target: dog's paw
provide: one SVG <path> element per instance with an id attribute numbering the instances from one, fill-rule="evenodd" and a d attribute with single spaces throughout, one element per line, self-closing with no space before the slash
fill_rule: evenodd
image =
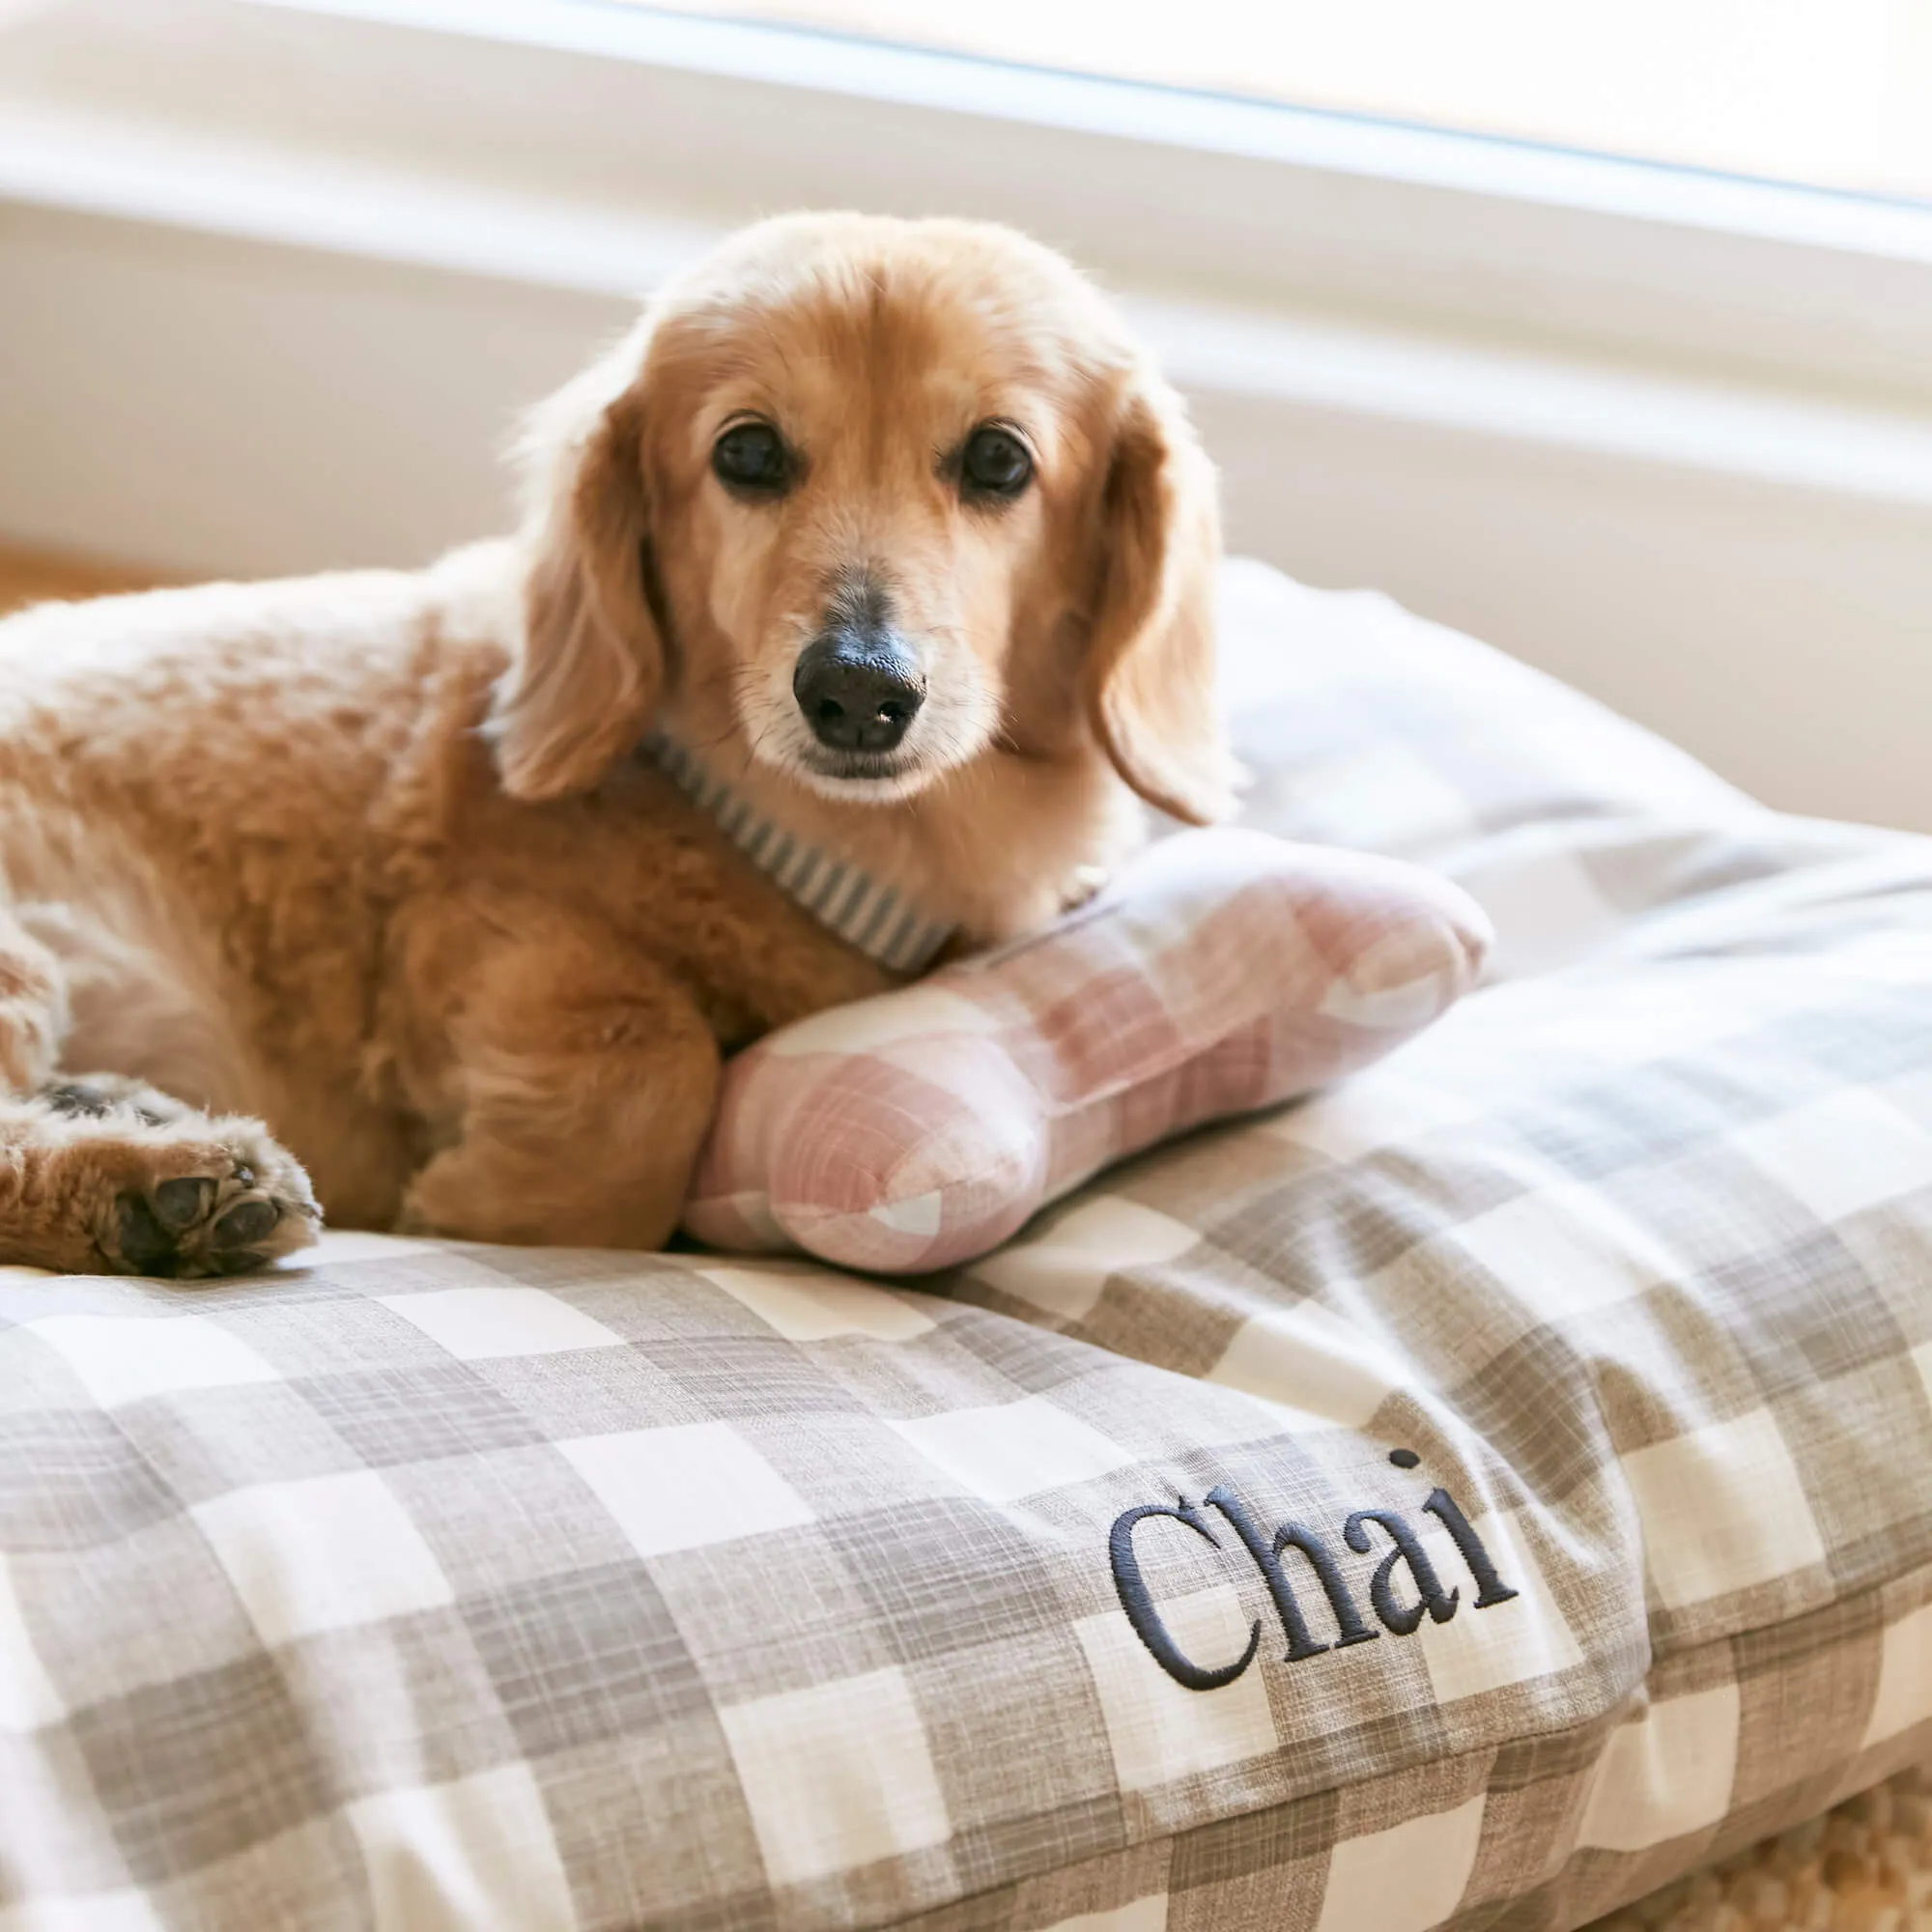
<path id="1" fill-rule="evenodd" d="M 96 1243 L 112 1271 L 185 1280 L 250 1273 L 314 1241 L 322 1218 L 305 1175 L 298 1163 L 253 1122 L 209 1120 L 188 1114 L 169 1125 L 174 1131 L 117 1149 L 123 1162 L 133 1152 L 140 1179 L 116 1188 L 96 1231 Z"/>

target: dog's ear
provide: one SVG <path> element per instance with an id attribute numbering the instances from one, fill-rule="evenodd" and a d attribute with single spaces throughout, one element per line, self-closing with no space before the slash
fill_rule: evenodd
<path id="1" fill-rule="evenodd" d="M 1132 378 L 1117 414 L 1098 504 L 1098 582 L 1086 659 L 1086 701 L 1091 727 L 1120 775 L 1143 799 L 1176 817 L 1194 824 L 1212 823 L 1233 811 L 1236 770 L 1222 733 L 1215 685 L 1214 582 L 1221 552 L 1216 477 L 1175 391 L 1145 369 Z"/>
<path id="2" fill-rule="evenodd" d="M 644 406 L 640 374 L 645 342 L 641 328 L 533 412 L 524 445 L 530 494 L 524 528 L 523 633 L 516 658 L 497 687 L 489 725 L 504 788 L 515 798 L 543 801 L 590 788 L 642 736 L 655 710 L 664 675 L 664 650 L 646 583 L 649 516 L 642 446 Z"/>

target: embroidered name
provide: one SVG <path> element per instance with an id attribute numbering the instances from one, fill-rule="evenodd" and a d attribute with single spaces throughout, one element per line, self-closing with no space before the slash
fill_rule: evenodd
<path id="1" fill-rule="evenodd" d="M 1164 1671 L 1186 1689 L 1208 1691 L 1236 1681 L 1253 1662 L 1262 1643 L 1263 1621 L 1253 1620 L 1245 1649 L 1228 1663 L 1209 1667 L 1182 1653 L 1162 1620 L 1145 1580 L 1135 1547 L 1135 1529 L 1151 1518 L 1176 1520 L 1217 1550 L 1224 1547 L 1206 1512 L 1214 1511 L 1261 1574 L 1287 1642 L 1284 1661 L 1293 1662 L 1379 1638 L 1383 1631 L 1402 1637 L 1414 1634 L 1426 1614 L 1435 1624 L 1448 1623 L 1458 1611 L 1463 1586 L 1445 1584 L 1414 1527 L 1392 1509 L 1362 1509 L 1350 1515 L 1339 1533 L 1349 1550 L 1371 1555 L 1382 1540 L 1388 1545 L 1367 1584 L 1368 1601 L 1380 1631 L 1368 1622 L 1330 1542 L 1307 1525 L 1292 1520 L 1265 1531 L 1234 1492 L 1218 1484 L 1196 1506 L 1178 1496 L 1176 1505 L 1147 1504 L 1125 1510 L 1113 1521 L 1109 1541 L 1111 1569 L 1122 1606 L 1133 1630 Z M 1454 1500 L 1438 1486 L 1423 1502 L 1420 1513 L 1435 1518 L 1455 1545 L 1475 1588 L 1473 1606 L 1483 1610 L 1520 1595 L 1503 1580 L 1477 1533 Z M 1398 1449 L 1388 1459 L 1398 1467 L 1414 1468 L 1420 1461 L 1412 1451 Z M 1311 1590 L 1309 1606 L 1296 1589 Z M 1398 1582 L 1405 1572 L 1408 1595 Z"/>

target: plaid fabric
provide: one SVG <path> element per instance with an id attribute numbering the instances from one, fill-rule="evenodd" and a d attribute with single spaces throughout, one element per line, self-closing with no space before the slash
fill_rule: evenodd
<path id="1" fill-rule="evenodd" d="M 1472 639 L 1412 616 L 1378 593 L 1313 591 L 1250 559 L 1226 564 L 1221 584 L 1223 696 L 1229 733 L 1253 777 L 1242 820 L 1282 837 L 1376 851 L 1425 866 L 1464 885 L 1493 918 L 1499 941 L 1487 969 L 1492 979 L 1550 971 L 1611 945 L 1634 918 L 1754 880 L 1854 859 L 1913 868 L 1923 846 L 1914 836 L 1776 814 L 1729 786 L 1683 753 L 1580 694 Z"/>
<path id="2" fill-rule="evenodd" d="M 1339 1091 L 1148 1154 L 1039 1216 L 1015 1242 L 922 1293 L 782 1261 L 511 1252 L 342 1236 L 272 1285 L 0 1279 L 0 1929 L 309 1927 L 929 1927 L 1336 1932 L 1572 1926 L 1932 1748 L 1932 845 L 1775 819 L 1469 645 L 1443 652 L 1380 607 L 1259 585 L 1293 623 L 1267 674 L 1301 676 L 1326 632 L 1337 681 L 1283 705 L 1283 741 L 1381 814 L 1359 837 L 1449 864 L 1494 911 L 1514 973 Z M 1276 774 L 1259 807 L 1273 828 L 1315 833 L 1318 795 Z M 1611 784 L 1650 757 L 1665 771 L 1649 803 Z"/>
<path id="3" fill-rule="evenodd" d="M 1286 844 L 1243 830 L 1188 833 L 1156 844 L 1097 899 L 1051 930 L 944 969 L 915 986 L 853 1004 L 779 1031 L 733 1060 L 684 1217 L 689 1232 L 721 1248 L 755 1251 L 803 1249 L 838 1264 L 876 1271 L 924 1272 L 982 1255 L 1017 1231 L 1037 1209 L 1118 1159 L 1205 1122 L 1258 1109 L 1327 1085 L 1399 1046 L 1468 990 L 1490 939 L 1485 917 L 1466 895 L 1427 873 L 1378 858 Z"/>

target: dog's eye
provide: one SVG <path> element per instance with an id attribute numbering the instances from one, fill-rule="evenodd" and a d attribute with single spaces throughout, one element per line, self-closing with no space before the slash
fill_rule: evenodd
<path id="1" fill-rule="evenodd" d="M 967 494 L 1010 498 L 1022 493 L 1033 474 L 1033 461 L 1024 444 L 1012 433 L 994 425 L 983 425 L 970 436 L 961 456 L 961 483 Z"/>
<path id="2" fill-rule="evenodd" d="M 731 489 L 761 494 L 778 494 L 787 486 L 792 475 L 788 450 L 776 429 L 761 421 L 746 421 L 727 429 L 715 442 L 711 458 L 715 475 Z"/>

